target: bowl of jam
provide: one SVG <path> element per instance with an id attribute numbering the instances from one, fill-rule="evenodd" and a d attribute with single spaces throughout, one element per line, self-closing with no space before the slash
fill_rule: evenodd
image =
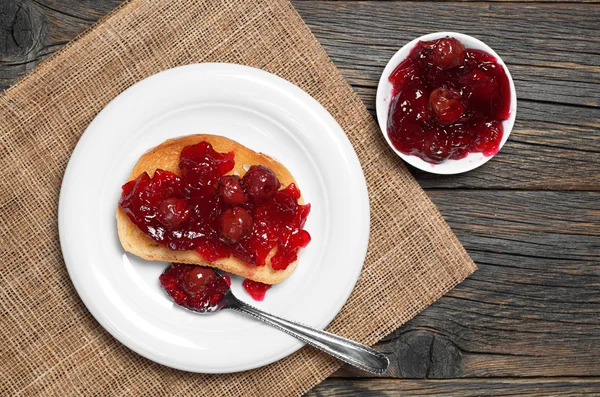
<path id="1" fill-rule="evenodd" d="M 379 82 L 376 99 L 377 117 L 382 132 L 390 147 L 405 161 L 418 169 L 437 174 L 456 174 L 469 171 L 486 163 L 500 150 L 508 138 L 515 122 L 517 100 L 513 81 L 504 61 L 488 46 L 479 40 L 464 34 L 449 32 L 437 32 L 420 37 L 403 46 L 390 60 L 384 70 Z"/>

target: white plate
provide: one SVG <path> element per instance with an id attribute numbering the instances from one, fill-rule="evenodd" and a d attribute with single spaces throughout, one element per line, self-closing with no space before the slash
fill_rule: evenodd
<path id="1" fill-rule="evenodd" d="M 143 356 L 167 366 L 195 372 L 220 373 L 240 371 L 267 365 L 292 353 L 304 345 L 290 336 L 236 312 L 224 311 L 211 315 L 197 315 L 175 306 L 159 286 L 158 277 L 167 264 L 146 261 L 124 252 L 117 237 L 115 213 L 121 187 L 138 158 L 147 150 L 170 138 L 197 133 L 207 133 L 226 136 L 277 159 L 291 171 L 312 208 L 306 226 L 313 240 L 301 253 L 297 270 L 286 280 L 268 291 L 264 302 L 254 302 L 241 287 L 241 280 L 234 277 L 232 289 L 238 297 L 267 311 L 323 329 L 337 314 L 353 289 L 363 265 L 369 236 L 369 208 L 366 184 L 358 159 L 346 135 L 329 113 L 315 100 L 296 86 L 276 76 L 260 70 L 233 64 L 197 64 L 172 69 L 147 78 L 128 89 L 106 106 L 86 130 L 73 153 L 63 180 L 59 206 L 59 227 L 63 256 L 73 283 L 86 306 L 103 327 L 122 343 Z"/>

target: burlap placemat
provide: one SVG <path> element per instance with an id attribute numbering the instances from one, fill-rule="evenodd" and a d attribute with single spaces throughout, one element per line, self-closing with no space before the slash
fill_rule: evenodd
<path id="1" fill-rule="evenodd" d="M 429 199 L 382 139 L 376 123 L 287 0 L 258 1 L 132 0 L 104 19 L 101 23 L 43 63 L 0 97 L 0 151 L 1 259 L 0 286 L 1 302 L 0 395 L 135 394 L 192 395 L 301 395 L 335 371 L 341 363 L 308 347 L 270 366 L 241 373 L 222 375 L 191 374 L 158 365 L 128 350 L 99 326 L 80 301 L 69 279 L 60 251 L 57 226 L 57 209 L 60 183 L 70 154 L 87 125 L 110 100 L 137 81 L 167 68 L 197 62 L 230 62 L 244 64 L 270 71 L 301 87 L 326 107 L 346 132 L 360 158 L 369 188 L 371 211 L 371 235 L 367 257 L 361 277 L 349 300 L 328 330 L 371 345 L 400 326 L 474 271 L 475 266 Z"/>

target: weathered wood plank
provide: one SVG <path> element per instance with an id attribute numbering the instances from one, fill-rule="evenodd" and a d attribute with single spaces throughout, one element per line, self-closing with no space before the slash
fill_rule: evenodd
<path id="1" fill-rule="evenodd" d="M 0 90 L 8 87 L 35 67 L 40 62 L 74 38 L 98 19 L 122 2 L 121 0 L 81 0 L 77 1 L 59 0 L 1 0 L 0 5 Z"/>
<path id="2" fill-rule="evenodd" d="M 8 87 L 17 78 L 25 74 L 34 67 L 39 59 L 39 53 L 43 47 L 39 40 L 44 34 L 44 29 L 43 16 L 35 10 L 19 1 L 4 1 L 0 3 L 0 89 Z"/>
<path id="3" fill-rule="evenodd" d="M 487 395 L 502 396 L 516 395 L 523 396 L 529 396 L 596 395 L 600 394 L 600 379 L 595 378 L 527 379 L 501 379 L 479 380 L 475 379 L 461 380 L 418 380 L 372 379 L 368 380 L 358 379 L 343 379 L 329 378 L 309 392 L 305 397 L 359 396 L 363 397 L 374 396 L 409 396 L 442 395 L 448 397 L 463 397 Z"/>
<path id="4" fill-rule="evenodd" d="M 89 24 L 94 22 L 122 3 L 125 0 L 28 0 L 48 10 L 53 14 L 58 16 L 62 15 L 61 19 L 72 19 L 84 21 L 84 24 Z"/>
<path id="5" fill-rule="evenodd" d="M 600 192 L 555 192 L 436 190 L 428 192 L 480 269 L 441 299 L 380 343 L 377 348 L 391 355 L 393 364 L 389 376 L 406 378 L 561 376 L 600 376 L 600 357 L 598 347 L 600 340 L 600 294 Z M 344 367 L 336 376 L 367 376 L 362 372 Z"/>

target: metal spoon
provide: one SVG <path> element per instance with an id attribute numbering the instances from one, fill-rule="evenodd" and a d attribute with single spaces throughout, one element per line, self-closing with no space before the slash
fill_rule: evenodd
<path id="1" fill-rule="evenodd" d="M 224 309 L 232 309 L 252 316 L 284 332 L 353 366 L 374 374 L 382 374 L 388 369 L 389 361 L 385 355 L 357 342 L 320 330 L 264 312 L 236 298 L 228 287 L 222 299 L 215 303 L 200 309 L 185 308 L 195 313 L 205 314 L 214 312 Z"/>

